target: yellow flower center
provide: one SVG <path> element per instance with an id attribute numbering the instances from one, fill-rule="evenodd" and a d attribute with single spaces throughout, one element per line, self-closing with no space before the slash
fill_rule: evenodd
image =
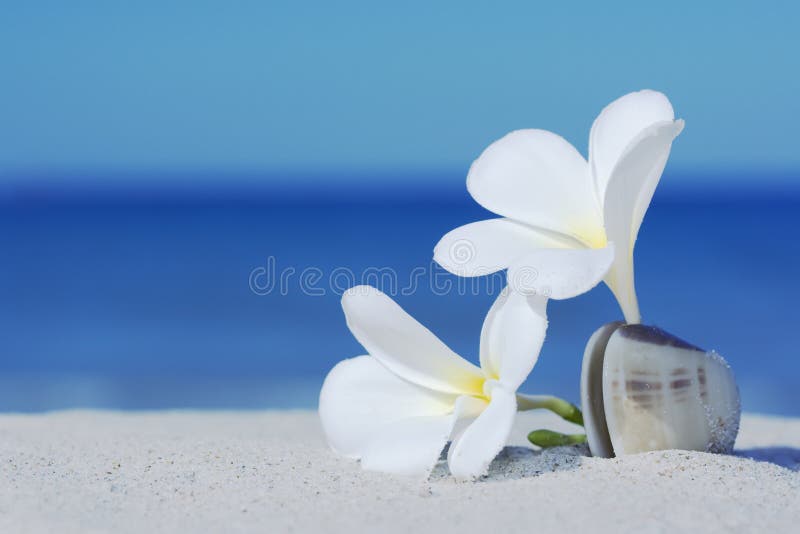
<path id="1" fill-rule="evenodd" d="M 608 241 L 605 230 L 601 225 L 590 223 L 586 223 L 582 224 L 577 224 L 572 227 L 572 233 L 579 238 L 579 240 L 587 246 L 594 249 L 604 248 L 608 245 Z"/>

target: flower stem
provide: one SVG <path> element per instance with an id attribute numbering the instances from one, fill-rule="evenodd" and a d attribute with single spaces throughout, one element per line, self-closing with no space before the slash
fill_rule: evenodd
<path id="1" fill-rule="evenodd" d="M 535 409 L 546 409 L 551 411 L 568 421 L 583 426 L 584 422 L 582 412 L 577 406 L 569 402 L 554 396 L 539 396 L 517 395 L 518 410 L 523 411 Z"/>
<path id="2" fill-rule="evenodd" d="M 543 448 L 571 445 L 585 443 L 587 438 L 585 434 L 562 434 L 557 432 L 544 429 L 531 431 L 528 435 L 528 440 L 533 444 Z"/>

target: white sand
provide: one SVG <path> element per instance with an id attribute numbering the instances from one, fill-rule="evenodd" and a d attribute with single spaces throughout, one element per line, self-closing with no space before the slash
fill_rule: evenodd
<path id="1" fill-rule="evenodd" d="M 393 533 L 448 532 L 492 534 L 523 532 L 615 532 L 738 531 L 800 532 L 800 419 L 745 416 L 735 457 L 674 451 L 656 452 L 609 460 L 586 457 L 582 448 L 564 448 L 543 452 L 509 447 L 493 464 L 489 478 L 476 483 L 458 483 L 447 476 L 446 466 L 440 465 L 429 481 L 421 482 L 361 471 L 357 463 L 338 457 L 326 449 L 315 412 L 158 413 L 66 412 L 42 415 L 0 415 L 0 533 L 70 532 L 366 532 Z M 569 429 L 547 413 L 520 415 L 516 443 L 524 444 L 524 431 L 543 426 Z"/>

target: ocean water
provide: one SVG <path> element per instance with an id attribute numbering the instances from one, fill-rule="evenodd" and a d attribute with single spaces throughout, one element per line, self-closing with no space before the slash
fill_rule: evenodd
<path id="1" fill-rule="evenodd" d="M 431 262 L 432 247 L 443 234 L 456 226 L 490 216 L 464 193 L 441 193 L 429 188 L 349 196 L 342 193 L 307 194 L 302 192 L 210 191 L 200 194 L 107 191 L 93 194 L 7 194 L 0 198 L 0 411 L 33 411 L 77 407 L 133 409 L 190 408 L 269 408 L 314 407 L 324 375 L 339 360 L 365 353 L 348 331 L 338 302 L 343 287 L 368 281 L 395 295 L 397 301 L 459 353 L 477 362 L 479 334 L 484 315 L 502 286 L 502 278 L 488 277 L 474 285 L 447 274 Z M 800 196 L 783 194 L 658 194 L 644 222 L 636 249 L 637 288 L 644 319 L 703 347 L 716 349 L 730 362 L 739 381 L 745 410 L 800 416 L 800 356 L 798 348 L 800 281 Z M 599 325 L 620 318 L 620 312 L 605 285 L 581 297 L 549 304 L 550 329 L 540 359 L 522 391 L 555 394 L 577 401 L 582 346 Z"/>

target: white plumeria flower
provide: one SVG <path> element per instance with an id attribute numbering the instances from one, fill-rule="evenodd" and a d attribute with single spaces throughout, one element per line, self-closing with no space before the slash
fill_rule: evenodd
<path id="1" fill-rule="evenodd" d="M 336 452 L 361 461 L 362 468 L 397 474 L 427 476 L 433 468 L 451 435 L 456 434 L 448 453 L 449 470 L 459 479 L 472 479 L 485 474 L 491 461 L 506 444 L 519 403 L 521 410 L 546 406 L 539 400 L 552 398 L 517 395 L 516 391 L 529 374 L 538 358 L 547 326 L 544 310 L 546 299 L 504 290 L 491 308 L 482 328 L 480 343 L 480 368 L 455 353 L 387 296 L 371 286 L 357 286 L 345 293 L 342 304 L 350 330 L 370 354 L 342 361 L 330 371 L 320 392 L 319 410 L 323 428 L 330 445 Z M 474 419 L 462 432 L 454 432 L 456 422 Z"/>
<path id="2" fill-rule="evenodd" d="M 462 276 L 477 276 L 508 268 L 508 283 L 520 291 L 534 291 L 556 299 L 570 298 L 589 290 L 603 278 L 614 294 L 628 323 L 638 323 L 641 319 L 634 286 L 633 248 L 642 221 L 669 156 L 672 142 L 684 127 L 684 121 L 674 119 L 673 109 L 666 96 L 658 92 L 647 90 L 626 95 L 608 105 L 594 121 L 590 133 L 588 162 L 563 138 L 548 131 L 532 129 L 514 131 L 490 145 L 472 165 L 467 178 L 467 187 L 473 198 L 485 208 L 503 217 L 465 225 L 446 234 L 435 248 L 434 259 L 450 272 Z"/>

